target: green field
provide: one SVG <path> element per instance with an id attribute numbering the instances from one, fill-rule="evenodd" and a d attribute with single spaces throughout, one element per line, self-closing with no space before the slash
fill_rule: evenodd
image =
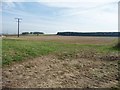
<path id="1" fill-rule="evenodd" d="M 57 42 L 43 41 L 38 41 L 24 40 L 8 39 L 3 39 L 2 44 L 3 44 L 2 49 L 2 59 L 3 65 L 9 64 L 13 62 L 14 61 L 19 61 L 32 58 L 38 57 L 44 55 L 52 54 L 56 54 L 58 57 L 61 53 L 61 55 L 65 53 L 66 55 L 67 53 L 66 57 L 68 57 L 70 56 L 68 55 L 72 55 L 69 57 L 75 57 L 73 56 L 78 53 L 82 53 L 80 52 L 87 54 L 87 52 L 92 53 L 90 52 L 102 55 L 107 55 L 105 54 L 109 55 L 118 53 L 119 50 L 120 52 L 120 49 L 116 48 L 115 49 L 113 44 L 111 45 L 98 45 L 88 44 L 84 44 L 80 45 L 82 44 L 64 43 Z"/>

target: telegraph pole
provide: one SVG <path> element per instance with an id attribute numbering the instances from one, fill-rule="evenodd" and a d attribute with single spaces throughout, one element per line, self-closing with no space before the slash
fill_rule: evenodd
<path id="1" fill-rule="evenodd" d="M 19 26 L 20 20 L 23 20 L 20 18 L 14 18 L 17 19 L 18 25 L 18 38 L 19 36 Z"/>

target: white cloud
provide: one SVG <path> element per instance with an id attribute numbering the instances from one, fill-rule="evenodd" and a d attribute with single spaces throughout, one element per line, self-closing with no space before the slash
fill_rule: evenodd
<path id="1" fill-rule="evenodd" d="M 64 9 L 58 12 L 57 11 L 56 18 L 49 17 L 43 16 L 36 16 L 32 14 L 25 12 L 17 10 L 12 9 L 11 11 L 6 9 L 4 12 L 5 12 L 18 15 L 24 16 L 23 23 L 20 25 L 22 25 L 21 29 L 24 31 L 25 30 L 32 31 L 33 29 L 38 30 L 44 30 L 44 32 L 49 33 L 54 33 L 58 31 L 80 31 L 78 32 L 83 31 L 117 31 L 118 20 L 117 5 L 118 0 L 81 0 L 35 0 L 34 2 L 36 1 L 47 6 L 51 8 L 51 7 L 58 8 L 62 8 Z M 19 4 L 20 0 L 4 0 L 7 1 L 8 3 L 10 2 L 13 4 L 8 4 L 9 8 L 10 6 L 14 8 L 13 2 L 18 2 Z M 32 20 L 30 22 L 24 19 L 28 19 L 30 18 L 34 18 L 34 20 L 30 19 Z M 21 0 L 24 2 L 29 2 L 30 0 L 24 1 L 26 0 Z M 45 20 L 41 18 L 46 18 L 46 20 Z M 31 0 L 32 1 L 34 0 Z"/>
<path id="2" fill-rule="evenodd" d="M 4 0 L 4 2 L 118 2 L 120 0 Z"/>
<path id="3" fill-rule="evenodd" d="M 62 16 L 71 16 L 76 15 L 87 14 L 89 17 L 89 14 L 93 12 L 93 11 L 97 13 L 97 10 L 99 12 L 103 12 L 111 14 L 112 13 L 118 14 L 117 13 L 118 9 L 118 5 L 115 3 L 110 3 L 97 6 L 96 5 L 95 7 L 93 2 L 92 7 L 87 8 L 89 7 L 82 7 L 73 9 L 69 9 L 63 12 L 61 12 L 62 14 Z"/>
<path id="4" fill-rule="evenodd" d="M 54 7 L 65 8 L 90 8 L 94 7 L 101 6 L 111 3 L 114 3 L 112 2 L 88 2 L 90 1 L 86 2 L 72 2 L 68 1 L 70 2 L 39 2 L 46 5 L 50 7 Z M 114 0 L 114 2 L 115 2 L 115 1 Z M 117 3 L 117 2 L 116 1 L 116 3 Z"/>

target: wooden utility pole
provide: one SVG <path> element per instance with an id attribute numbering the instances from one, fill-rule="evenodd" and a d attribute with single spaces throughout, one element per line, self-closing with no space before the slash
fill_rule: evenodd
<path id="1" fill-rule="evenodd" d="M 18 38 L 19 36 L 19 29 L 20 31 L 19 26 L 20 20 L 23 20 L 20 18 L 14 18 L 17 19 L 18 25 Z"/>

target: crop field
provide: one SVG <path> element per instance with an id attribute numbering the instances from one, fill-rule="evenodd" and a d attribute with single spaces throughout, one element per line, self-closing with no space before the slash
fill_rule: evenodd
<path id="1" fill-rule="evenodd" d="M 49 36 L 45 35 L 47 36 L 21 36 L 18 38 L 14 36 L 12 36 L 4 37 L 2 41 L 2 53 L 3 75 L 3 87 L 22 88 L 115 88 L 119 87 L 118 80 L 119 80 L 118 71 L 118 62 L 120 59 L 120 54 L 119 56 L 120 49 L 113 46 L 118 42 L 118 38 L 114 37 L 84 37 L 78 36 L 80 37 L 72 36 L 59 36 L 53 35 Z"/>

